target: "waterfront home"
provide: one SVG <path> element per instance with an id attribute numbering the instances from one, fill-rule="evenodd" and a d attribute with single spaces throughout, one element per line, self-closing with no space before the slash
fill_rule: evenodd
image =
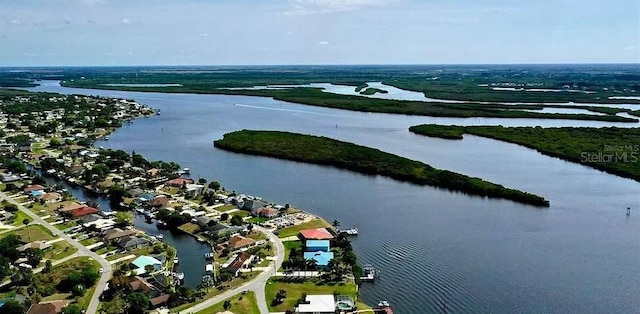
<path id="1" fill-rule="evenodd" d="M 315 252 L 319 251 L 328 252 L 330 251 L 330 241 L 328 240 L 307 240 L 305 243 L 305 251 L 310 252 Z"/>
<path id="2" fill-rule="evenodd" d="M 256 245 L 256 241 L 250 238 L 245 237 L 238 235 L 231 237 L 228 242 L 229 248 L 233 250 L 236 250 L 250 247 Z"/>
<path id="3" fill-rule="evenodd" d="M 278 209 L 270 207 L 262 207 L 257 209 L 251 210 L 251 215 L 256 217 L 260 217 L 271 218 L 278 216 L 280 212 Z"/>
<path id="4" fill-rule="evenodd" d="M 86 205 L 79 204 L 74 202 L 70 202 L 61 208 L 58 209 L 59 212 L 72 212 L 75 210 L 86 207 Z"/>
<path id="5" fill-rule="evenodd" d="M 329 264 L 329 261 L 334 258 L 334 253 L 332 252 L 328 252 L 318 251 L 316 252 L 305 252 L 304 251 L 303 256 L 305 260 L 311 259 L 316 261 L 316 264 L 319 269 L 327 269 Z"/>
<path id="6" fill-rule="evenodd" d="M 86 223 L 82 225 L 86 228 L 93 228 L 102 232 L 113 228 L 116 224 L 117 223 L 113 220 L 111 219 L 107 219 L 101 218 L 94 221 L 87 223 Z"/>
<path id="7" fill-rule="evenodd" d="M 140 292 L 144 293 L 145 294 L 149 294 L 153 292 L 158 290 L 155 286 L 148 282 L 145 278 L 139 276 L 135 276 L 130 279 L 130 280 L 129 284 L 131 288 L 131 291 Z"/>
<path id="8" fill-rule="evenodd" d="M 149 201 L 147 204 L 152 207 L 161 208 L 166 207 L 169 202 L 169 200 L 166 196 L 162 195 L 160 195 Z"/>
<path id="9" fill-rule="evenodd" d="M 16 248 L 19 252 L 23 252 L 28 249 L 35 249 L 44 250 L 48 249 L 52 247 L 53 246 L 45 241 L 34 241 L 23 245 Z"/>
<path id="10" fill-rule="evenodd" d="M 240 229 L 239 227 L 231 226 L 226 225 L 221 223 L 216 223 L 218 224 L 208 226 L 207 230 L 204 234 L 211 235 L 216 235 L 217 237 L 221 237 L 226 235 L 230 235 L 238 232 Z"/>
<path id="11" fill-rule="evenodd" d="M 205 186 L 204 185 L 194 184 L 187 184 L 186 186 L 185 193 L 192 196 L 202 194 L 205 188 Z"/>
<path id="12" fill-rule="evenodd" d="M 207 226 L 211 223 L 216 221 L 215 220 L 209 217 L 205 216 L 200 216 L 193 219 L 196 221 L 194 222 L 201 226 Z"/>
<path id="13" fill-rule="evenodd" d="M 22 179 L 18 176 L 10 173 L 6 174 L 3 173 L 2 176 L 2 182 L 5 183 L 9 183 L 19 181 Z"/>
<path id="14" fill-rule="evenodd" d="M 137 275 L 139 275 L 143 274 L 147 272 L 146 268 L 148 267 L 146 266 L 152 266 L 153 270 L 153 272 L 158 271 L 163 269 L 163 263 L 157 259 L 153 257 L 149 256 L 144 256 L 144 255 L 135 259 L 131 264 L 135 267 L 134 270 Z"/>
<path id="15" fill-rule="evenodd" d="M 248 198 L 244 198 L 246 199 L 243 199 L 241 205 L 240 203 L 238 204 L 240 208 L 240 209 L 249 211 L 250 212 L 267 206 L 267 203 L 264 202 L 260 200 Z"/>
<path id="16" fill-rule="evenodd" d="M 116 241 L 121 238 L 128 236 L 132 236 L 137 234 L 137 230 L 133 229 L 125 229 L 125 230 L 118 228 L 112 228 L 114 229 L 110 229 L 103 232 L 103 240 L 108 243 L 111 243 Z"/>
<path id="17" fill-rule="evenodd" d="M 152 168 L 148 170 L 147 169 L 147 173 L 148 173 L 150 177 L 157 177 L 159 175 L 160 171 L 156 168 Z"/>
<path id="18" fill-rule="evenodd" d="M 255 257 L 255 256 L 245 252 L 241 252 L 230 259 L 231 262 L 226 263 L 222 268 L 227 271 L 233 274 L 237 277 L 239 274 L 241 269 L 245 269 L 249 268 Z"/>
<path id="19" fill-rule="evenodd" d="M 335 299 L 333 295 L 306 295 L 304 303 L 300 303 L 296 309 L 296 313 L 305 314 L 332 314 L 336 312 Z"/>
<path id="20" fill-rule="evenodd" d="M 23 191 L 28 194 L 31 194 L 32 192 L 39 191 L 44 191 L 45 188 L 41 185 L 36 184 L 34 185 L 28 185 Z"/>
<path id="21" fill-rule="evenodd" d="M 38 198 L 48 204 L 49 203 L 53 203 L 62 201 L 62 195 L 58 194 L 60 193 L 53 192 L 49 192 L 51 193 L 45 193 Z"/>
<path id="22" fill-rule="evenodd" d="M 166 182 L 165 185 L 173 187 L 186 187 L 187 184 L 192 184 L 194 181 L 190 179 L 182 178 L 175 178 L 177 179 L 173 179 Z"/>
<path id="23" fill-rule="evenodd" d="M 137 249 L 150 245 L 150 241 L 144 238 L 139 237 L 135 236 L 123 236 L 125 237 L 121 237 L 114 241 L 116 245 L 122 249 L 126 250 Z"/>
<path id="24" fill-rule="evenodd" d="M 26 314 L 57 314 L 62 313 L 63 308 L 69 304 L 69 301 L 65 300 L 59 300 L 57 301 L 39 302 L 41 303 L 31 305 Z"/>
<path id="25" fill-rule="evenodd" d="M 152 194 L 148 193 L 143 193 L 145 194 L 140 194 L 138 197 L 139 200 L 143 202 L 148 202 L 154 199 L 156 196 Z"/>
<path id="26" fill-rule="evenodd" d="M 318 228 L 314 229 L 309 229 L 301 230 L 299 234 L 299 238 L 304 241 L 309 240 L 331 240 L 335 237 L 325 228 Z"/>
<path id="27" fill-rule="evenodd" d="M 131 197 L 135 198 L 139 198 L 144 194 L 145 194 L 143 190 L 139 188 L 132 188 L 128 190 L 127 189 L 127 194 Z M 154 198 L 153 197 L 152 195 L 151 198 L 147 199 L 140 199 L 143 201 L 147 201 Z"/>
<path id="28" fill-rule="evenodd" d="M 79 218 L 88 215 L 93 214 L 97 214 L 99 211 L 95 208 L 87 206 L 83 206 L 82 208 L 79 208 L 72 211 L 72 216 L 75 220 L 75 218 Z"/>
<path id="29" fill-rule="evenodd" d="M 85 216 L 81 218 L 81 220 L 83 224 L 92 222 L 104 218 L 100 215 L 96 214 L 91 214 L 86 216 Z"/>

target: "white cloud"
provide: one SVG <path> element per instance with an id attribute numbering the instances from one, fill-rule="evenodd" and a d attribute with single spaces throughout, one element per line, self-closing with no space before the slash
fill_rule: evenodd
<path id="1" fill-rule="evenodd" d="M 123 19 L 122 18 L 122 23 L 125 24 L 131 24 L 131 21 L 127 18 Z"/>
<path id="2" fill-rule="evenodd" d="M 388 5 L 397 1 L 395 0 L 289 0 L 291 9 L 281 13 L 285 15 L 305 15 L 323 13 L 327 13 L 351 10 L 368 7 L 378 7 Z"/>
<path id="3" fill-rule="evenodd" d="M 15 25 L 19 25 L 22 23 L 18 20 L 14 19 L 12 20 L 8 23 Z"/>
<path id="4" fill-rule="evenodd" d="M 321 41 L 316 44 L 321 45 L 327 45 L 330 43 L 326 41 Z"/>

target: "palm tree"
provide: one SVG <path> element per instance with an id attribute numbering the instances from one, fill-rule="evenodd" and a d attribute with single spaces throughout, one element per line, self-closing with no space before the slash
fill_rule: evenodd
<path id="1" fill-rule="evenodd" d="M 338 227 L 340 226 L 340 222 L 337 220 L 335 220 L 332 222 L 332 226 L 337 228 Z"/>

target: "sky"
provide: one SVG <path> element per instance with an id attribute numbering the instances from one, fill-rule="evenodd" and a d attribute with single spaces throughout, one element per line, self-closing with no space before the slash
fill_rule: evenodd
<path id="1" fill-rule="evenodd" d="M 521 63 L 640 63 L 640 1 L 632 0 L 305 0 L 0 0 L 0 66 L 45 66 L 192 65 L 360 64 L 498 64 Z"/>

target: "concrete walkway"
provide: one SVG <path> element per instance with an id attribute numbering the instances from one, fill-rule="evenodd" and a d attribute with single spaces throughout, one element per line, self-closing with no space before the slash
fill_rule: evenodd
<path id="1" fill-rule="evenodd" d="M 127 260 L 135 258 L 138 255 L 131 254 L 117 259 L 112 261 L 109 261 L 109 263 L 113 265 L 114 264 Z"/>

